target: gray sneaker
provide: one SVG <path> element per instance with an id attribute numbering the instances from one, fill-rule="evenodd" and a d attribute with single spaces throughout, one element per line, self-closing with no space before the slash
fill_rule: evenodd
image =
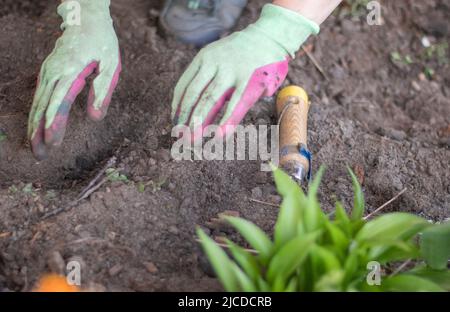
<path id="1" fill-rule="evenodd" d="M 247 3 L 247 0 L 167 0 L 161 13 L 160 20 L 160 24 L 164 31 L 173 36 L 184 43 L 193 44 L 199 47 L 203 46 L 218 39 L 235 25 Z"/>

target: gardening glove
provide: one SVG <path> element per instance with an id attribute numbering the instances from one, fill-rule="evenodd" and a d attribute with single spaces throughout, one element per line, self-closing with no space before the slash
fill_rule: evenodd
<path id="1" fill-rule="evenodd" d="M 50 147 L 60 145 L 64 137 L 71 105 L 84 87 L 88 76 L 95 73 L 96 77 L 93 81 L 89 91 L 87 111 L 89 117 L 96 121 L 103 119 L 110 103 L 112 94 L 118 82 L 121 66 L 118 40 L 114 30 L 109 10 L 110 0 L 80 0 L 76 1 L 63 1 L 58 8 L 58 13 L 64 21 L 61 27 L 63 34 L 57 41 L 54 50 L 46 59 L 43 64 L 38 78 L 37 87 L 29 117 L 28 136 L 35 157 L 40 160 L 46 158 Z"/>
<path id="2" fill-rule="evenodd" d="M 291 10 L 276 5 L 266 4 L 263 9 L 259 20 L 242 31 L 237 32 L 202 49 L 182 76 L 175 89 L 172 105 L 172 117 L 175 124 L 184 125 L 189 125 L 191 129 L 191 139 L 196 140 L 203 132 L 204 128 L 214 122 L 225 103 L 229 101 L 225 108 L 216 133 L 217 138 L 232 133 L 248 111 L 262 96 L 272 96 L 280 86 L 288 74 L 288 63 L 295 55 L 304 41 L 311 35 L 319 33 L 319 26 L 314 22 Z"/>

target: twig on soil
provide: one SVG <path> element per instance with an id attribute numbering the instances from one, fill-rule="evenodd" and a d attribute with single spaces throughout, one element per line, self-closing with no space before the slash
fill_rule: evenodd
<path id="1" fill-rule="evenodd" d="M 102 169 L 90 182 L 87 187 L 85 187 L 75 200 L 68 203 L 67 206 L 61 207 L 47 213 L 40 219 L 44 220 L 59 214 L 72 208 L 76 205 L 81 201 L 89 197 L 93 193 L 97 190 L 105 183 L 109 180 L 105 177 L 98 182 L 97 182 L 105 173 L 108 169 L 115 165 L 117 158 L 113 155 Z"/>
<path id="2" fill-rule="evenodd" d="M 90 190 L 94 187 L 97 182 L 108 169 L 114 166 L 117 160 L 117 159 L 114 155 L 113 157 L 109 159 L 107 163 L 102 169 L 90 182 L 82 191 L 78 197 L 79 200 L 86 198 L 85 195 L 86 193 L 90 192 L 90 194 L 91 194 Z"/>
<path id="3" fill-rule="evenodd" d="M 249 198 L 250 201 L 253 202 L 266 205 L 279 208 L 280 206 L 276 204 L 271 203 L 258 200 L 257 199 Z"/>
<path id="4" fill-rule="evenodd" d="M 0 115 L 0 118 L 5 118 L 15 116 L 22 114 L 22 112 L 16 112 L 18 113 L 3 114 Z M 1 93 L 0 95 L 1 97 Z"/>
<path id="5" fill-rule="evenodd" d="M 100 182 L 88 189 L 87 189 L 85 193 L 81 195 L 80 193 L 80 195 L 76 201 L 78 204 L 78 202 L 83 200 L 87 198 L 93 193 L 97 190 L 105 183 L 108 181 L 108 177 L 104 177 Z"/>
<path id="6" fill-rule="evenodd" d="M 412 260 L 410 259 L 408 259 L 393 272 L 390 274 L 390 278 L 391 277 L 398 274 L 399 273 L 408 265 L 410 264 Z"/>
<path id="7" fill-rule="evenodd" d="M 322 75 L 325 79 L 326 80 L 328 81 L 329 79 L 325 72 L 314 56 L 309 50 L 304 47 L 302 47 L 303 52 L 304 52 L 314 65 L 317 69 Z"/>
<path id="8" fill-rule="evenodd" d="M 405 188 L 401 191 L 391 199 L 372 212 L 365 217 L 364 216 L 364 220 L 368 220 L 371 217 L 379 212 L 394 201 L 398 198 L 404 193 L 406 192 L 407 188 Z"/>
<path id="9" fill-rule="evenodd" d="M 13 233 L 9 232 L 3 232 L 5 233 L 0 233 L 0 238 L 4 238 L 9 236 Z"/>
<path id="10" fill-rule="evenodd" d="M 225 244 L 222 243 L 214 242 L 217 246 L 227 249 L 229 249 L 229 246 Z M 253 249 L 250 249 L 244 248 L 244 250 L 250 253 L 257 255 L 258 253 L 259 252 Z M 201 243 L 201 240 L 197 238 L 196 237 L 195 241 Z"/>

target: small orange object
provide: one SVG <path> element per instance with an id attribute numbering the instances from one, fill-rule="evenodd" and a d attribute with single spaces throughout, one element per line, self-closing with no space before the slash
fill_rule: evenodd
<path id="1" fill-rule="evenodd" d="M 67 284 L 66 277 L 60 275 L 54 274 L 49 274 L 43 277 L 42 277 L 33 291 L 36 292 L 78 292 L 81 290 L 76 286 Z"/>

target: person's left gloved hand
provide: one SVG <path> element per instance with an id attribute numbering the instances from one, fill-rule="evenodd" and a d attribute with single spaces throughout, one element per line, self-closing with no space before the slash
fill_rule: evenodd
<path id="1" fill-rule="evenodd" d="M 111 100 L 112 94 L 117 85 L 121 68 L 121 61 L 118 41 L 110 14 L 110 0 L 77 0 L 79 1 L 63 1 L 58 8 L 58 13 L 64 20 L 62 27 L 64 33 L 57 41 L 54 49 L 42 65 L 32 106 L 29 117 L 28 128 L 28 135 L 33 153 L 38 160 L 42 160 L 46 158 L 51 147 L 60 145 L 64 137 L 71 107 L 78 95 L 86 85 L 86 78 L 92 74 L 96 76 L 91 85 L 88 98 L 87 113 L 92 120 L 97 121 L 104 118 Z M 71 6 L 75 2 L 80 5 L 80 24 L 73 24 L 69 14 L 73 8 Z"/>
<path id="2" fill-rule="evenodd" d="M 175 89 L 172 105 L 172 117 L 176 125 L 189 125 L 195 134 L 191 137 L 195 139 L 201 136 L 204 128 L 213 123 L 219 113 L 225 104 L 229 100 L 219 124 L 219 131 L 216 136 L 229 135 L 240 122 L 251 107 L 263 96 L 272 96 L 277 90 L 287 76 L 289 60 L 294 57 L 296 52 L 304 41 L 311 35 L 319 33 L 319 25 L 295 12 L 276 5 L 268 4 L 264 6 L 259 20 L 242 31 L 237 32 L 202 49 L 182 76 Z"/>

